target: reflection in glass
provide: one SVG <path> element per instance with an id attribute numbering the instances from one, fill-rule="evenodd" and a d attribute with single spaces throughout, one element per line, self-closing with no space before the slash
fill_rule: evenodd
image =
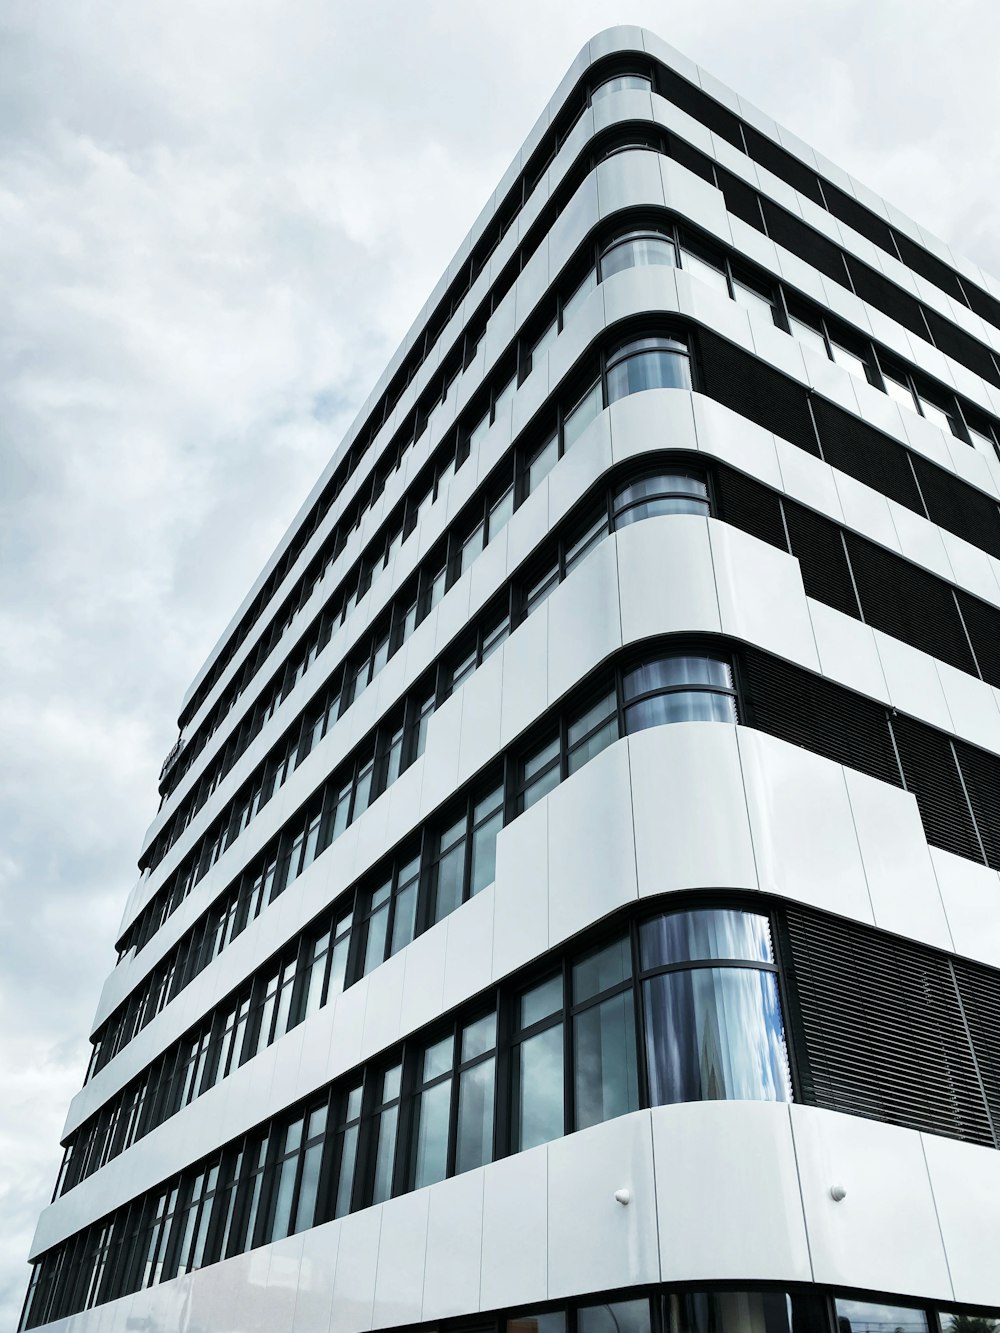
<path id="1" fill-rule="evenodd" d="M 668 1297 L 668 1333 L 828 1333 L 830 1321 L 824 1295 L 805 1292 L 787 1293 L 779 1291 L 713 1291 L 672 1293 Z"/>
<path id="2" fill-rule="evenodd" d="M 657 388 L 691 389 L 690 368 L 685 346 L 672 339 L 650 337 L 635 340 L 620 350 L 609 365 L 607 376 L 609 404 L 634 393 Z"/>
<path id="3" fill-rule="evenodd" d="M 900 1306 L 883 1305 L 863 1301 L 839 1299 L 835 1302 L 839 1333 L 928 1333 L 927 1315 L 922 1309 Z"/>
<path id="4" fill-rule="evenodd" d="M 734 968 L 701 968 L 665 973 L 643 982 L 646 1019 L 646 1040 L 651 1102 L 656 1105 L 699 1100 L 749 1100 L 786 1101 L 791 1099 L 787 1057 L 776 975 L 771 972 Z"/>
<path id="5" fill-rule="evenodd" d="M 601 256 L 601 278 L 606 279 L 614 274 L 633 267 L 658 266 L 676 267 L 676 253 L 673 241 L 669 237 L 652 233 L 632 233 L 611 243 Z"/>
<path id="6" fill-rule="evenodd" d="M 668 724 L 693 721 L 736 723 L 735 702 L 731 696 L 714 694 L 706 691 L 691 692 L 674 692 L 649 698 L 629 707 L 626 711 L 626 731 L 630 734 L 652 727 Z"/>
<path id="7" fill-rule="evenodd" d="M 600 413 L 603 407 L 601 385 L 597 382 L 566 415 L 563 424 L 563 438 L 564 450 L 568 450 L 576 441 L 587 427 Z"/>
<path id="8" fill-rule="evenodd" d="M 423 1092 L 418 1100 L 417 1113 L 416 1148 L 414 1167 L 414 1188 L 421 1188 L 444 1179 L 447 1172 L 448 1123 L 451 1094 L 451 1079 L 447 1078 Z"/>
<path id="9" fill-rule="evenodd" d="M 506 1322 L 506 1333 L 565 1333 L 566 1327 L 566 1311 L 557 1310 L 548 1312 L 523 1314 Z"/>
<path id="10" fill-rule="evenodd" d="M 650 1333 L 650 1306 L 647 1298 L 598 1304 L 579 1308 L 577 1316 L 577 1333 Z"/>
<path id="11" fill-rule="evenodd" d="M 653 474 L 637 480 L 621 488 L 614 496 L 614 511 L 616 528 L 656 515 L 685 513 L 709 515 L 707 487 L 703 480 L 684 473 Z"/>
<path id="12" fill-rule="evenodd" d="M 597 100 L 611 93 L 625 90 L 650 91 L 652 87 L 650 79 L 645 76 L 634 74 L 623 74 L 609 79 L 597 87 L 592 94 L 592 101 Z"/>
<path id="13" fill-rule="evenodd" d="M 562 1023 L 557 1024 L 521 1042 L 517 1054 L 517 1081 L 516 1150 L 523 1151 L 561 1136 L 564 1132 L 563 1043 Z"/>
<path id="14" fill-rule="evenodd" d="M 459 1174 L 490 1162 L 492 1158 L 494 1107 L 495 1061 L 489 1058 L 463 1072 L 460 1078 L 455 1172 Z"/>
<path id="15" fill-rule="evenodd" d="M 723 959 L 774 962 L 768 917 L 734 909 L 695 909 L 665 914 L 643 923 L 640 928 L 640 956 L 643 970 L 689 961 Z"/>
<path id="16" fill-rule="evenodd" d="M 573 1049 L 576 1129 L 582 1129 L 638 1109 L 638 1088 L 633 998 L 631 988 L 584 1011 L 575 1017 L 573 1023 Z"/>

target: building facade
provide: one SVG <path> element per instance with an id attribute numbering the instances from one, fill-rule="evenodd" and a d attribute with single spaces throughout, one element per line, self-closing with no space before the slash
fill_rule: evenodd
<path id="1" fill-rule="evenodd" d="M 620 27 L 595 37 L 575 62 L 189 693 L 93 1027 L 93 1060 L 64 1126 L 65 1163 L 36 1233 L 23 1326 L 105 1333 L 348 1333 L 403 1325 L 535 1333 L 816 1333 L 990 1329 L 1000 1306 L 1000 285 L 649 33 Z"/>

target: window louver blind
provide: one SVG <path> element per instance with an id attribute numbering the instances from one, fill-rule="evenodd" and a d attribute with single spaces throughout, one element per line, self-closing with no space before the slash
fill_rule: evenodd
<path id="1" fill-rule="evenodd" d="M 954 959 L 953 967 L 968 1029 L 977 1061 L 979 1075 L 992 1122 L 994 1136 L 1000 1145 L 1000 976 L 963 959 Z"/>
<path id="2" fill-rule="evenodd" d="M 755 358 L 708 331 L 703 331 L 700 338 L 700 374 L 705 393 L 748 419 L 783 437 L 793 444 L 818 457 L 819 452 L 805 394 L 801 387 Z"/>
<path id="3" fill-rule="evenodd" d="M 858 605 L 839 527 L 834 523 L 792 502 L 785 502 L 785 515 L 792 552 L 799 560 L 806 594 L 854 618 L 859 619 Z"/>
<path id="4" fill-rule="evenodd" d="M 1000 689 L 1000 610 L 972 596 L 959 588 L 956 593 L 963 619 L 971 641 L 982 678 L 992 685 Z"/>
<path id="5" fill-rule="evenodd" d="M 936 846 L 982 863 L 983 857 L 952 751 L 949 739 L 944 735 L 903 716 L 892 718 L 892 728 L 908 790 L 915 796 L 928 840 Z"/>
<path id="6" fill-rule="evenodd" d="M 988 496 L 920 456 L 912 455 L 913 463 L 926 503 L 928 516 L 931 521 L 995 556 L 1000 557 L 1000 507 Z"/>
<path id="7" fill-rule="evenodd" d="M 977 671 L 952 593 L 949 585 L 905 560 L 864 539 L 848 532 L 846 539 L 865 620 L 874 627 L 965 672 L 976 675 Z"/>
<path id="8" fill-rule="evenodd" d="M 805 1041 L 804 1097 L 819 1106 L 995 1147 L 992 1128 L 949 961 L 922 948 L 838 920 L 789 909 L 786 915 L 790 989 L 797 1012 L 793 1026 Z"/>
<path id="9" fill-rule="evenodd" d="M 932 309 L 926 307 L 925 314 L 935 345 L 942 353 L 958 361 L 973 372 L 994 385 L 998 384 L 998 375 L 996 365 L 987 348 L 953 324 L 943 319 Z"/>
<path id="10" fill-rule="evenodd" d="M 787 211 L 762 196 L 762 204 L 768 235 L 776 245 L 782 246 L 840 285 L 847 286 L 847 277 L 843 254 L 839 247 L 814 230 L 795 218 Z"/>
<path id="11" fill-rule="evenodd" d="M 830 465 L 923 516 L 924 509 L 905 449 L 850 414 L 819 397 L 813 396 L 813 407 L 824 457 Z"/>
<path id="12" fill-rule="evenodd" d="M 875 306 L 891 318 L 921 338 L 927 341 L 927 331 L 923 321 L 920 306 L 916 299 L 903 292 L 891 282 L 851 255 L 846 255 L 846 261 L 855 294 L 862 300 Z"/>
<path id="13" fill-rule="evenodd" d="M 781 502 L 775 492 L 734 470 L 720 467 L 715 476 L 715 496 L 718 502 L 718 516 L 724 521 L 782 550 L 788 551 L 781 511 Z"/>
<path id="14" fill-rule="evenodd" d="M 995 869 L 1000 869 L 1000 758 L 956 740 L 954 746 L 965 787 L 988 865 Z"/>
<path id="15" fill-rule="evenodd" d="M 751 648 L 740 653 L 740 682 L 750 726 L 898 786 L 902 786 L 884 707 L 818 677 Z"/>

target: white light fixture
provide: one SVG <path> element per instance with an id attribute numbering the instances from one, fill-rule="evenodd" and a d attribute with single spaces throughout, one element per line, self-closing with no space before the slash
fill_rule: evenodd
<path id="1" fill-rule="evenodd" d="M 627 1188 L 623 1188 L 616 1191 L 614 1197 L 617 1202 L 622 1205 L 628 1205 L 630 1201 L 630 1190 Z"/>
<path id="2" fill-rule="evenodd" d="M 847 1192 L 845 1187 L 841 1184 L 835 1184 L 830 1187 L 829 1193 L 832 1199 L 836 1202 L 841 1202 L 846 1196 Z"/>

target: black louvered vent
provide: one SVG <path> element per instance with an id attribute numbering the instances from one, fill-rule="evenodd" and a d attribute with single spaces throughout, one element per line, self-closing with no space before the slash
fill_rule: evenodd
<path id="1" fill-rule="evenodd" d="M 839 247 L 766 198 L 761 199 L 768 236 L 778 245 L 786 249 L 843 287 L 848 285 L 843 253 Z"/>
<path id="2" fill-rule="evenodd" d="M 763 232 L 764 226 L 758 195 L 752 188 L 739 178 L 721 168 L 717 167 L 715 171 L 717 186 L 723 194 L 727 211 L 757 230 Z"/>
<path id="3" fill-rule="evenodd" d="M 936 846 L 981 863 L 983 858 L 948 737 L 924 725 L 902 716 L 892 718 L 892 729 L 908 790 L 915 796 L 928 841 Z"/>
<path id="4" fill-rule="evenodd" d="M 963 590 L 955 590 L 962 615 L 977 661 L 982 678 L 995 687 L 1000 688 L 1000 610 L 972 596 Z"/>
<path id="5" fill-rule="evenodd" d="M 823 196 L 816 174 L 803 163 L 750 125 L 744 124 L 743 131 L 749 157 L 814 202 L 823 205 Z"/>
<path id="6" fill-rule="evenodd" d="M 656 69 L 657 91 L 673 104 L 738 148 L 742 152 L 744 148 L 739 119 L 700 89 L 669 68 L 659 65 Z"/>
<path id="7" fill-rule="evenodd" d="M 919 455 L 913 454 L 913 463 L 927 506 L 927 514 L 931 521 L 995 556 L 1000 557 L 1000 508 L 990 497 Z"/>
<path id="8" fill-rule="evenodd" d="M 936 347 L 943 353 L 969 368 L 973 372 L 994 385 L 1000 384 L 1000 376 L 995 363 L 987 347 L 928 308 L 926 312 L 927 321 Z"/>
<path id="9" fill-rule="evenodd" d="M 1000 327 L 1000 303 L 980 288 L 970 282 L 964 285 L 970 308 L 981 317 L 996 327 Z"/>
<path id="10" fill-rule="evenodd" d="M 852 533 L 847 533 L 846 539 L 865 620 L 874 627 L 965 672 L 976 675 L 976 668 L 949 585 L 907 561 Z"/>
<path id="11" fill-rule="evenodd" d="M 855 294 L 862 300 L 874 306 L 907 329 L 926 341 L 927 333 L 919 304 L 915 298 L 903 292 L 891 282 L 852 256 L 847 254 L 846 260 Z"/>
<path id="12" fill-rule="evenodd" d="M 732 469 L 721 467 L 716 470 L 715 495 L 717 503 L 717 516 L 726 522 L 782 550 L 788 551 L 781 511 L 781 502 L 775 492 Z"/>
<path id="13" fill-rule="evenodd" d="M 897 233 L 898 252 L 903 264 L 960 302 L 965 303 L 961 285 L 955 272 L 927 251 L 913 242 L 902 233 Z"/>
<path id="14" fill-rule="evenodd" d="M 758 359 L 705 330 L 699 338 L 701 386 L 709 396 L 748 419 L 781 436 L 793 444 L 817 456 L 819 452 L 804 390 L 786 377 L 770 368 Z"/>
<path id="15" fill-rule="evenodd" d="M 902 784 L 883 707 L 811 673 L 751 648 L 739 654 L 742 691 L 750 726 L 898 786 Z"/>
<path id="16" fill-rule="evenodd" d="M 969 802 L 971 806 L 987 862 L 992 868 L 1000 870 L 1000 758 L 956 740 L 954 746 Z"/>
<path id="17" fill-rule="evenodd" d="M 965 1017 L 977 1061 L 980 1077 L 993 1126 L 994 1135 L 1000 1144 L 1000 1028 L 1000 978 L 996 973 L 957 957 L 952 963 L 964 1010 Z"/>
<path id="18" fill-rule="evenodd" d="M 948 960 L 916 946 L 844 922 L 792 909 L 787 912 L 787 938 L 791 954 L 789 978 L 793 1004 L 799 1011 L 792 1026 L 804 1035 L 808 1073 L 803 1095 L 819 1106 L 995 1147 L 993 1134 Z"/>
<path id="19" fill-rule="evenodd" d="M 895 255 L 892 231 L 888 224 L 831 183 L 824 180 L 823 189 L 830 211 L 833 215 L 891 255 Z"/>
<path id="20" fill-rule="evenodd" d="M 859 618 L 858 606 L 839 528 L 836 524 L 792 502 L 785 501 L 785 514 L 792 552 L 799 560 L 806 594 L 854 618 Z"/>
<path id="21" fill-rule="evenodd" d="M 869 486 L 917 513 L 924 514 L 923 504 L 904 448 L 857 418 L 820 397 L 813 396 L 813 407 L 824 458 L 836 469 Z"/>

